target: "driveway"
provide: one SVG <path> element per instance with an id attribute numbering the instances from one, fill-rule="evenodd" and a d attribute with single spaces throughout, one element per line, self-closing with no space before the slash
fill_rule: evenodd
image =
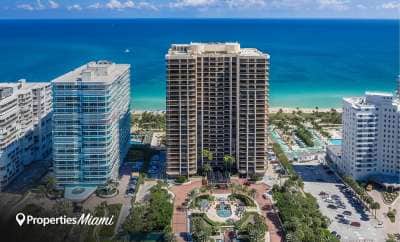
<path id="1" fill-rule="evenodd" d="M 384 223 L 384 231 L 387 233 L 393 234 L 397 233 L 400 234 L 400 220 L 399 216 L 400 206 L 400 198 L 397 199 L 394 203 L 390 205 L 386 205 L 383 201 L 383 200 L 382 196 L 380 192 L 376 190 L 372 190 L 374 191 L 369 192 L 369 194 L 374 200 L 380 204 L 381 208 L 376 212 L 377 216 L 378 219 Z M 391 222 L 386 215 L 386 214 L 389 210 L 389 206 L 392 209 L 396 209 L 396 211 L 398 211 L 396 215 L 396 219 L 395 224 Z"/>

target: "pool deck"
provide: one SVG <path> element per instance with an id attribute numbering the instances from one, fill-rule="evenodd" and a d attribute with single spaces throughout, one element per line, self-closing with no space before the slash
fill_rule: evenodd
<path id="1" fill-rule="evenodd" d="M 188 220 L 187 215 L 187 211 L 182 208 L 182 203 L 184 203 L 188 193 L 195 188 L 199 188 L 202 186 L 201 181 L 201 177 L 197 179 L 193 179 L 189 184 L 181 185 L 177 185 L 173 186 L 170 190 L 174 193 L 175 197 L 174 202 L 174 209 L 172 223 L 173 232 L 176 236 L 178 242 L 187 241 L 187 236 L 189 233 Z M 265 210 L 262 210 L 262 214 L 265 218 L 268 228 L 270 239 L 271 242 L 283 242 L 283 232 L 278 215 L 273 208 L 272 202 L 269 198 L 265 199 L 261 196 L 266 191 L 268 187 L 266 184 L 261 183 L 259 184 L 253 184 L 249 187 L 256 189 L 257 193 L 255 199 L 258 204 L 260 208 L 265 208 Z M 229 194 L 231 193 L 229 189 L 215 189 L 212 194 Z M 231 181 L 233 183 L 240 184 L 244 184 L 245 180 L 232 178 Z"/>

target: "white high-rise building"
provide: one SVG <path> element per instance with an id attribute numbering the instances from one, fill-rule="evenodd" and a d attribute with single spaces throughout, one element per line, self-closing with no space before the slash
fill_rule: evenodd
<path id="1" fill-rule="evenodd" d="M 7 186 L 23 169 L 25 165 L 29 165 L 32 161 L 45 159 L 49 159 L 51 155 L 51 139 L 52 135 L 51 124 L 52 107 L 51 94 L 51 83 L 26 83 L 24 79 L 14 83 L 1 83 L 0 86 L 0 190 Z"/>
<path id="2" fill-rule="evenodd" d="M 342 153 L 342 159 L 338 161 L 337 166 L 341 171 L 357 180 L 373 179 L 379 177 L 400 182 L 400 102 L 399 98 L 390 93 L 366 92 L 365 96 L 359 97 L 343 98 L 343 130 Z"/>
<path id="3" fill-rule="evenodd" d="M 105 184 L 110 180 L 117 179 L 119 168 L 129 148 L 130 128 L 130 114 L 129 110 L 130 100 L 130 64 L 117 64 L 107 61 L 97 61 L 88 63 L 61 76 L 52 81 L 54 110 L 53 115 L 53 158 L 57 183 L 61 186 L 67 187 L 81 186 L 94 187 Z"/>

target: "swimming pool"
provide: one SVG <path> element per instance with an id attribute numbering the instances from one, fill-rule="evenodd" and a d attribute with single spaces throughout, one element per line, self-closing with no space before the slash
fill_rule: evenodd
<path id="1" fill-rule="evenodd" d="M 330 139 L 330 141 L 329 141 L 331 145 L 341 145 L 342 143 L 342 139 Z"/>

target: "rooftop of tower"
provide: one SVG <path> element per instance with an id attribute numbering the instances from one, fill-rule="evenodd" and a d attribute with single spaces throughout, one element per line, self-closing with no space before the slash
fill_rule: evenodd
<path id="1" fill-rule="evenodd" d="M 40 88 L 45 87 L 50 85 L 50 83 L 48 82 L 28 82 L 27 83 L 25 79 L 21 79 L 16 82 L 6 82 L 0 83 L 0 100 L 2 100 L 16 93 L 21 93 L 28 92 L 32 89 Z"/>
<path id="2" fill-rule="evenodd" d="M 399 103 L 399 99 L 395 97 L 392 93 L 384 92 L 365 92 L 365 95 L 360 97 L 347 97 L 343 98 L 343 101 L 348 103 L 352 105 L 354 109 L 355 108 L 359 108 L 357 109 L 365 108 L 370 109 L 368 108 L 373 108 L 378 104 L 391 104 L 398 107 L 400 109 Z"/>
<path id="3" fill-rule="evenodd" d="M 269 59 L 269 55 L 262 52 L 255 48 L 241 48 L 239 43 L 235 42 L 215 43 L 197 43 L 193 42 L 189 44 L 173 44 L 169 50 L 167 56 L 173 56 L 196 55 L 210 55 L 208 56 L 216 55 L 230 55 L 251 56 L 265 56 Z"/>
<path id="4" fill-rule="evenodd" d="M 130 64 L 116 64 L 109 61 L 102 60 L 90 62 L 75 69 L 57 78 L 52 81 L 53 83 L 76 82 L 80 81 L 83 82 L 113 82 L 119 76 L 130 68 Z"/>

